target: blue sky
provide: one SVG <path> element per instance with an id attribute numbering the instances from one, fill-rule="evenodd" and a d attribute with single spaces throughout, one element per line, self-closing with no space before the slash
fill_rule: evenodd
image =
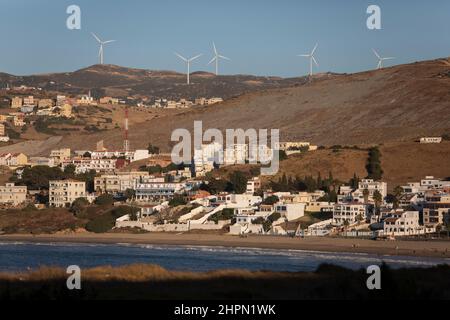
<path id="1" fill-rule="evenodd" d="M 105 63 L 149 69 L 185 71 L 185 66 L 173 55 L 174 50 L 189 57 L 203 52 L 203 57 L 193 64 L 192 70 L 213 71 L 213 66 L 205 65 L 212 58 L 212 41 L 224 55 L 231 58 L 233 62 L 222 62 L 221 69 L 222 74 L 237 74 L 276 75 L 288 77 L 303 75 L 308 72 L 308 61 L 295 55 L 309 52 L 315 43 L 320 42 L 316 56 L 320 66 L 317 71 L 354 72 L 375 68 L 377 62 L 371 51 L 372 46 L 383 55 L 397 57 L 396 64 L 450 56 L 450 0 L 421 1 L 401 0 L 392 1 L 382 0 L 225 0 L 30 0 L 0 0 L 0 28 L 1 32 L 0 71 L 19 75 L 52 72 L 72 71 L 97 63 L 98 46 L 89 33 L 94 32 L 104 39 L 114 39 L 118 41 L 105 48 Z M 366 10 L 369 4 L 378 4 L 382 11 L 382 30 L 371 31 L 366 28 Z M 72 4 L 80 5 L 82 14 L 82 30 L 67 30 L 66 25 L 66 8 Z"/>

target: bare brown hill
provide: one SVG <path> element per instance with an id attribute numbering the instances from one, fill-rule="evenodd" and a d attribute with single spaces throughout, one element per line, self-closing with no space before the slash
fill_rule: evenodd
<path id="1" fill-rule="evenodd" d="M 191 74 L 191 85 L 186 85 L 186 78 L 185 74 L 169 71 L 159 71 L 130 68 L 113 65 L 94 65 L 73 72 L 61 73 L 53 73 L 18 77 L 0 73 L 0 83 L 6 82 L 13 86 L 24 85 L 42 88 L 47 91 L 55 91 L 73 94 L 87 93 L 90 89 L 93 95 L 110 95 L 125 98 L 129 97 L 168 98 L 193 98 L 218 96 L 228 98 L 260 90 L 275 88 L 281 88 L 304 84 L 307 78 L 291 78 L 269 77 L 246 75 L 228 75 L 218 76 L 205 72 L 195 72 Z"/>
<path id="2" fill-rule="evenodd" d="M 257 128 L 279 128 L 283 140 L 306 140 L 321 145 L 343 144 L 342 145 L 385 143 L 392 141 L 411 141 L 424 135 L 441 135 L 450 131 L 450 66 L 443 60 L 433 60 L 343 76 L 323 76 L 306 85 L 292 88 L 268 90 L 247 94 L 213 106 L 188 110 L 169 116 L 162 116 L 130 129 L 130 138 L 134 147 L 145 147 L 149 141 L 168 151 L 171 132 L 176 128 L 192 129 L 194 120 L 203 120 L 203 128 Z M 100 133 L 90 138 L 93 142 L 104 138 L 106 144 L 121 147 L 120 130 L 114 132 Z M 61 142 L 76 146 L 80 137 L 69 137 Z"/>

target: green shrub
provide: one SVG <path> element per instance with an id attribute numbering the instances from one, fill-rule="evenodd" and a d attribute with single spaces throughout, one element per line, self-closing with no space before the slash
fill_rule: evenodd
<path id="1" fill-rule="evenodd" d="M 112 195 L 108 194 L 103 194 L 96 198 L 95 203 L 95 204 L 100 205 L 110 205 L 114 203 L 114 199 Z"/>

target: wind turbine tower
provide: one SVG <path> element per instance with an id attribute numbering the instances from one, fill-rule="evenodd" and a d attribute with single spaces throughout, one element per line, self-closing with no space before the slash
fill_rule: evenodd
<path id="1" fill-rule="evenodd" d="M 199 58 L 203 54 L 200 54 L 189 59 L 186 58 L 179 54 L 175 52 L 176 57 L 177 56 L 187 64 L 187 82 L 188 86 L 190 83 L 190 66 L 191 62 Z"/>
<path id="2" fill-rule="evenodd" d="M 383 67 L 383 62 L 387 60 L 392 60 L 396 58 L 392 57 L 387 57 L 385 58 L 381 57 L 375 49 L 372 49 L 376 57 L 377 57 L 379 62 L 378 61 L 377 69 L 382 69 Z"/>
<path id="3" fill-rule="evenodd" d="M 104 58 L 104 45 L 110 43 L 115 42 L 115 40 L 102 41 L 98 36 L 93 33 L 91 33 L 92 35 L 95 39 L 100 45 L 99 54 L 100 64 L 103 64 Z"/>
<path id="4" fill-rule="evenodd" d="M 214 56 L 212 59 L 208 64 L 208 65 L 214 62 L 215 62 L 215 73 L 217 77 L 219 74 L 219 60 L 222 59 L 230 61 L 232 60 L 224 56 L 219 54 L 217 50 L 214 41 L 213 43 Z"/>
<path id="5" fill-rule="evenodd" d="M 309 59 L 310 61 L 310 71 L 309 76 L 312 77 L 313 75 L 313 63 L 317 66 L 319 66 L 316 59 L 315 59 L 314 55 L 316 50 L 318 46 L 318 44 L 317 43 L 310 54 L 297 55 L 301 57 L 305 57 Z"/>
<path id="6" fill-rule="evenodd" d="M 124 130 L 124 147 L 123 145 L 124 152 L 128 152 L 129 150 L 129 146 L 128 129 L 129 111 L 127 106 L 125 109 Z"/>

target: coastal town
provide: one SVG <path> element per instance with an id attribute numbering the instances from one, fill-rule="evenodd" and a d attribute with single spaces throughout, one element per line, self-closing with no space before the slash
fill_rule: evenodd
<path id="1" fill-rule="evenodd" d="M 129 151 L 129 141 L 125 140 L 123 150 L 108 150 L 102 141 L 98 142 L 95 150 L 73 150 L 66 148 L 52 150 L 47 157 L 29 157 L 23 153 L 0 153 L 0 166 L 13 173 L 9 181 L 0 187 L 0 204 L 3 210 L 32 208 L 36 210 L 56 210 L 63 207 L 76 216 L 105 202 L 120 209 L 123 215 L 114 216 L 109 227 L 101 228 L 90 227 L 92 232 L 119 230 L 150 232 L 208 232 L 245 237 L 249 235 L 304 237 L 346 237 L 394 240 L 400 238 L 436 236 L 442 231 L 449 230 L 450 202 L 450 180 L 428 176 L 419 181 L 412 181 L 404 185 L 390 187 L 380 177 L 379 152 L 376 147 L 369 149 L 370 170 L 368 177 L 360 178 L 355 175 L 350 181 L 336 181 L 331 174 L 327 178 L 315 177 L 294 178 L 284 176 L 277 181 L 269 181 L 254 168 L 247 174 L 236 169 L 228 180 L 214 175 L 222 169 L 249 162 L 251 151 L 248 144 L 236 144 L 228 146 L 223 158 L 223 165 L 218 165 L 216 157 L 222 146 L 217 143 L 203 144 L 201 150 L 195 150 L 191 164 L 173 164 L 170 154 L 162 154 L 157 147 L 151 145 L 146 149 Z M 276 149 L 282 159 L 298 154 L 315 152 L 320 148 L 307 141 L 280 142 Z M 417 141 L 421 144 L 442 144 L 442 137 L 424 137 Z M 262 153 L 270 158 L 276 150 L 267 147 Z"/>

